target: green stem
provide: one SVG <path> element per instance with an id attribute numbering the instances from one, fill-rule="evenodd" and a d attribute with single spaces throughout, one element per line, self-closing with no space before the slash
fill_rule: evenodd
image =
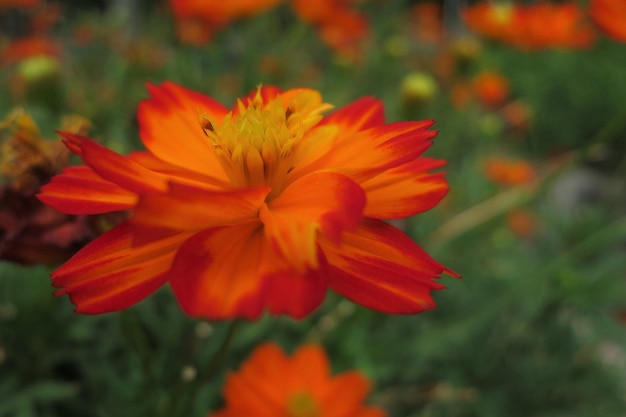
<path id="1" fill-rule="evenodd" d="M 216 374 L 227 355 L 235 335 L 242 322 L 239 320 L 234 320 L 230 324 L 226 335 L 217 351 L 213 354 L 208 363 L 199 367 L 199 371 L 196 377 L 190 381 L 186 381 L 181 378 L 176 385 L 164 410 L 163 417 L 185 417 L 190 414 L 189 410 L 194 403 L 200 389 Z"/>

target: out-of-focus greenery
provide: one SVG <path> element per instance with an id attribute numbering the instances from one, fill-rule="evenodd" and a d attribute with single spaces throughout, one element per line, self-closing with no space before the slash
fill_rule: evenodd
<path id="1" fill-rule="evenodd" d="M 121 153 L 140 147 L 135 113 L 138 102 L 147 97 L 145 83 L 169 80 L 205 93 L 228 105 L 260 83 L 288 87 L 305 86 L 320 90 L 326 101 L 341 106 L 367 94 L 384 100 L 389 121 L 434 118 L 440 133 L 427 155 L 449 160 L 446 170 L 452 191 L 435 210 L 408 220 L 407 232 L 439 261 L 463 275 L 463 279 L 443 278 L 447 290 L 436 293 L 437 309 L 417 316 L 392 316 L 366 310 L 330 293 L 323 307 L 305 321 L 268 317 L 253 323 L 240 323 L 228 354 L 219 358 L 219 371 L 199 388 L 192 378 L 216 353 L 232 324 L 193 321 L 182 314 L 167 288 L 125 312 L 97 316 L 76 315 L 67 297 L 54 297 L 48 277 L 51 269 L 0 263 L 0 416 L 22 417 L 79 416 L 204 416 L 221 405 L 220 393 L 226 369 L 235 369 L 259 342 L 273 339 L 289 350 L 306 341 L 319 342 L 327 349 L 335 370 L 360 369 L 375 382 L 370 402 L 385 408 L 392 417 L 619 417 L 626 413 L 626 339 L 621 315 L 626 307 L 626 204 L 624 198 L 626 115 L 626 45 L 600 38 L 591 49 L 524 52 L 485 41 L 452 78 L 440 75 L 434 62 L 455 40 L 436 47 L 423 44 L 412 36 L 408 1 L 367 2 L 362 5 L 373 25 L 362 58 L 355 63 L 335 56 L 318 38 L 313 29 L 295 20 L 287 5 L 222 29 L 204 48 L 178 44 L 167 8 L 145 4 L 134 27 L 119 11 L 70 10 L 51 34 L 65 45 L 58 69 L 27 81 L 27 91 L 17 98 L 11 84 L 22 67 L 15 65 L 0 69 L 3 91 L 0 97 L 0 113 L 6 115 L 16 104 L 25 107 L 50 139 L 62 116 L 75 112 L 93 121 L 92 136 Z M 496 69 L 510 81 L 510 101 L 525 102 L 532 114 L 528 129 L 512 129 L 503 118 L 502 107 L 491 109 L 474 100 L 459 108 L 452 103 L 452 79 L 470 78 L 484 69 Z M 506 155 L 528 160 L 537 166 L 539 179 L 534 186 L 503 187 L 484 177 L 483 164 L 488 157 Z M 589 166 L 602 178 L 597 195 L 564 205 L 561 197 L 566 179 Z M 408 106 L 403 101 L 402 80 L 414 71 L 433 77 L 438 86 L 433 97 L 420 105 Z M 533 216 L 534 226 L 528 237 L 521 236 L 506 222 L 509 211 L 522 208 Z M 75 41 L 80 29 L 94 38 L 83 44 Z M 452 29 L 463 39 L 467 34 L 460 26 Z"/>

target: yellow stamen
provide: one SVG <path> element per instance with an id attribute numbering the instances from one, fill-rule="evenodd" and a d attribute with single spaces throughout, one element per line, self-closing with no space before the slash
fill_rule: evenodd
<path id="1" fill-rule="evenodd" d="M 322 117 L 322 112 L 332 107 L 323 103 L 319 94 L 309 90 L 301 90 L 291 96 L 289 102 L 285 102 L 284 97 L 279 96 L 264 105 L 260 88 L 247 105 L 240 100 L 237 105 L 237 113 L 228 113 L 220 123 L 212 119 L 207 115 L 200 115 L 200 124 L 205 134 L 215 147 L 215 151 L 221 164 L 235 187 L 269 186 L 273 189 L 270 197 L 277 195 L 284 186 L 286 175 L 292 167 L 291 158 L 294 148 L 310 130 Z"/>
<path id="2" fill-rule="evenodd" d="M 289 399 L 287 407 L 288 409 L 286 414 L 290 417 L 318 417 L 320 414 L 320 409 L 316 401 L 309 393 L 305 392 L 298 392 L 291 396 Z"/>

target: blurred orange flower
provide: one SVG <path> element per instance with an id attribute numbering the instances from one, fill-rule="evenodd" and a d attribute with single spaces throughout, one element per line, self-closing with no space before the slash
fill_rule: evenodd
<path id="1" fill-rule="evenodd" d="M 0 0 L 0 11 L 8 9 L 17 8 L 34 8 L 39 6 L 43 4 L 43 0 Z"/>
<path id="2" fill-rule="evenodd" d="M 472 82 L 472 88 L 479 101 L 488 107 L 496 107 L 502 105 L 509 96 L 510 90 L 509 84 L 507 79 L 499 73 L 491 71 L 484 71 L 477 75 Z"/>
<path id="3" fill-rule="evenodd" d="M 521 238 L 530 238 L 537 232 L 537 220 L 534 214 L 526 209 L 518 208 L 508 212 L 506 216 L 506 221 L 509 228 L 514 234 Z"/>
<path id="4" fill-rule="evenodd" d="M 261 13 L 273 7 L 283 0 L 239 0 L 217 1 L 195 0 L 169 0 L 169 5 L 176 19 L 177 29 L 180 40 L 187 43 L 196 44 L 204 44 L 210 40 L 214 32 L 236 20 L 245 17 Z"/>
<path id="5" fill-rule="evenodd" d="M 331 377 L 327 356 L 321 347 L 313 345 L 304 345 L 294 352 L 293 357 L 287 357 L 276 344 L 266 343 L 256 348 L 251 356 L 238 372 L 231 372 L 227 377 L 223 393 L 226 405 L 222 410 L 212 413 L 210 417 L 274 416 L 295 417 L 383 417 L 387 414 L 381 409 L 364 405 L 364 401 L 371 389 L 371 383 L 358 371 L 348 371 Z"/>
<path id="6" fill-rule="evenodd" d="M 45 56 L 57 58 L 61 55 L 62 48 L 60 44 L 46 37 L 30 37 L 28 38 L 18 39 L 5 46 L 0 53 L 0 61 L 5 65 L 10 65 L 28 58 L 39 56 Z"/>
<path id="7" fill-rule="evenodd" d="M 590 46 L 594 39 L 594 34 L 578 5 L 573 2 L 554 3 L 540 2 L 528 5 L 508 3 L 492 3 L 482 2 L 466 8 L 462 14 L 465 21 L 470 29 L 483 36 L 506 43 L 518 48 L 531 50 L 557 47 L 570 48 L 582 48 Z"/>
<path id="8" fill-rule="evenodd" d="M 426 2 L 418 3 L 412 7 L 411 12 L 414 22 L 414 33 L 417 40 L 428 43 L 437 44 L 441 42 L 444 36 L 443 13 L 441 4 L 431 1 Z"/>
<path id="9" fill-rule="evenodd" d="M 502 186 L 511 186 L 525 184 L 532 182 L 536 177 L 536 171 L 533 165 L 529 162 L 525 160 L 516 160 L 500 157 L 493 157 L 486 160 L 483 166 L 483 171 L 486 178 Z"/>
<path id="10" fill-rule="evenodd" d="M 366 17 L 349 7 L 351 0 L 320 0 L 316 1 L 304 0 L 292 0 L 291 5 L 296 15 L 303 21 L 316 27 L 323 41 L 339 54 L 351 59 L 357 59 L 361 52 L 362 43 L 369 31 L 369 25 Z"/>
<path id="11" fill-rule="evenodd" d="M 321 114 L 330 108 L 316 91 L 305 89 L 280 90 L 275 87 L 263 87 L 239 100 L 232 110 L 203 95 L 166 81 L 160 86 L 149 85 L 151 98 L 141 103 L 138 112 L 141 138 L 148 150 L 123 157 L 85 137 L 63 132 L 67 146 L 88 165 L 69 168 L 42 189 L 40 199 L 61 211 L 74 214 L 86 214 L 132 210 L 131 219 L 94 241 L 52 275 L 54 285 L 61 288 L 58 294 L 69 294 L 80 313 L 99 313 L 129 308 L 168 281 L 183 309 L 187 314 L 217 319 L 237 317 L 256 318 L 265 310 L 299 318 L 307 315 L 321 304 L 328 287 L 364 306 L 389 313 L 415 313 L 435 307 L 429 291 L 443 287 L 432 279 L 444 272 L 453 273 L 435 261 L 405 235 L 380 219 L 407 217 L 434 207 L 449 189 L 442 173 L 428 173 L 445 162 L 419 156 L 429 147 L 436 132 L 428 130 L 434 121 L 384 123 L 383 104 L 374 98 L 363 98 L 325 117 Z"/>
<path id="12" fill-rule="evenodd" d="M 622 0 L 591 0 L 589 13 L 597 26 L 613 39 L 620 42 L 626 42 L 626 1 Z"/>

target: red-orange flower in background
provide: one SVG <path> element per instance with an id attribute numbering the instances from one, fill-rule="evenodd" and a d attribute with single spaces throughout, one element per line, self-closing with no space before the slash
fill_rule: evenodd
<path id="1" fill-rule="evenodd" d="M 43 4 L 43 0 L 0 0 L 0 11 L 15 8 L 21 8 L 26 9 L 35 8 Z"/>
<path id="2" fill-rule="evenodd" d="M 526 184 L 533 182 L 537 178 L 537 173 L 535 168 L 529 161 L 521 159 L 514 159 L 503 157 L 491 157 L 484 162 L 483 169 L 486 178 L 502 186 L 512 186 Z"/>
<path id="3" fill-rule="evenodd" d="M 366 18 L 351 7 L 351 0 L 320 0 L 316 1 L 304 0 L 292 0 L 291 5 L 296 15 L 303 21 L 316 27 L 323 41 L 339 54 L 351 59 L 356 59 L 360 55 L 362 44 L 369 31 L 369 24 Z"/>
<path id="4" fill-rule="evenodd" d="M 503 104 L 508 97 L 510 92 L 509 82 L 504 76 L 497 72 L 493 71 L 483 71 L 472 80 L 472 87 L 476 96 L 485 106 L 492 107 L 496 107 Z"/>
<path id="5" fill-rule="evenodd" d="M 10 65 L 32 57 L 37 57 L 42 56 L 54 58 L 59 58 L 62 51 L 62 47 L 58 42 L 46 37 L 29 37 L 13 41 L 4 47 L 0 53 L 0 59 L 3 65 Z"/>
<path id="6" fill-rule="evenodd" d="M 617 41 L 622 42 L 626 42 L 626 1 L 622 0 L 590 0 L 590 6 L 589 13 L 592 18 L 598 27 L 604 31 L 608 36 Z"/>
<path id="7" fill-rule="evenodd" d="M 217 1 L 195 0 L 169 0 L 169 4 L 176 18 L 178 35 L 181 41 L 193 44 L 203 44 L 210 40 L 214 32 L 229 24 L 237 19 L 261 13 L 277 5 L 282 0 L 239 0 Z"/>
<path id="8" fill-rule="evenodd" d="M 322 348 L 314 345 L 303 345 L 291 357 L 287 357 L 279 347 L 271 343 L 267 343 L 256 348 L 251 356 L 238 372 L 229 373 L 223 393 L 226 405 L 223 409 L 210 415 L 210 417 L 274 416 L 289 417 L 385 417 L 386 413 L 381 409 L 365 406 L 363 402 L 371 389 L 371 383 L 358 371 L 348 371 L 332 377 L 327 357 Z"/>
<path id="9" fill-rule="evenodd" d="M 470 29 L 483 36 L 506 43 L 518 48 L 531 50 L 556 47 L 569 48 L 582 48 L 590 46 L 594 39 L 594 34 L 579 6 L 573 2 L 565 2 L 557 4 L 548 2 L 540 2 L 526 5 L 522 4 L 481 2 L 466 8 L 462 14 L 465 21 Z"/>
<path id="10" fill-rule="evenodd" d="M 51 275 L 55 286 L 62 288 L 58 294 L 69 294 L 80 313 L 100 313 L 128 308 L 168 281 L 185 313 L 210 318 L 257 317 L 264 311 L 296 317 L 306 316 L 322 302 L 328 287 L 364 306 L 390 313 L 414 313 L 435 307 L 429 291 L 443 287 L 432 279 L 449 270 L 432 259 L 408 237 L 380 219 L 407 217 L 434 207 L 449 189 L 442 173 L 428 173 L 445 162 L 419 156 L 429 147 L 436 132 L 428 130 L 433 121 L 384 123 L 383 104 L 374 98 L 363 98 L 325 117 L 321 113 L 331 108 L 315 90 L 303 89 L 281 90 L 267 86 L 238 101 L 232 110 L 199 93 L 166 81 L 160 86 L 148 85 L 151 98 L 141 103 L 138 112 L 141 139 L 148 150 L 121 156 L 85 137 L 63 133 L 67 146 L 87 164 L 67 169 L 42 189 L 41 200 L 71 215 L 132 210 L 130 219 L 96 240 Z"/>

